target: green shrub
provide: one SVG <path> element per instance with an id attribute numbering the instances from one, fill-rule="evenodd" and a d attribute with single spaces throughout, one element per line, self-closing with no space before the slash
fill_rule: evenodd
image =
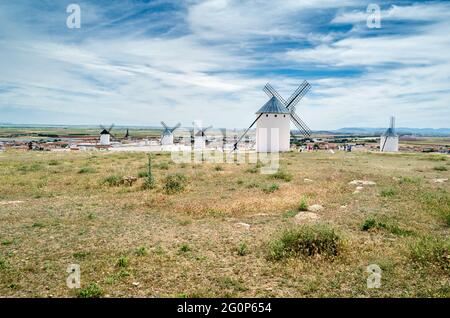
<path id="1" fill-rule="evenodd" d="M 215 171 L 223 171 L 224 170 L 222 166 L 218 165 L 217 164 L 214 168 Z"/>
<path id="2" fill-rule="evenodd" d="M 191 251 L 191 249 L 188 244 L 182 244 L 179 249 L 179 251 L 184 253 L 187 252 Z"/>
<path id="3" fill-rule="evenodd" d="M 263 192 L 268 193 L 272 193 L 279 189 L 279 186 L 276 184 L 272 184 L 268 186 L 267 186 L 263 188 L 262 187 Z"/>
<path id="4" fill-rule="evenodd" d="M 250 167 L 252 168 L 248 168 L 246 171 L 246 172 L 251 173 L 256 173 L 260 170 L 259 169 L 258 167 Z"/>
<path id="5" fill-rule="evenodd" d="M 6 260 L 0 257 L 0 270 L 3 270 L 7 268 L 8 266 L 8 264 Z"/>
<path id="6" fill-rule="evenodd" d="M 381 196 L 384 197 L 391 197 L 397 194 L 397 191 L 393 188 L 385 188 L 387 189 L 383 189 L 380 193 Z"/>
<path id="7" fill-rule="evenodd" d="M 150 153 L 148 156 L 147 171 L 145 177 L 147 179 L 145 179 L 143 187 L 146 189 L 152 189 L 156 187 L 155 179 L 154 179 L 152 171 L 152 157 Z"/>
<path id="8" fill-rule="evenodd" d="M 432 237 L 424 237 L 413 243 L 410 247 L 410 256 L 413 261 L 419 264 L 426 266 L 434 265 L 442 268 L 447 271 L 450 271 L 450 239 L 447 238 L 446 240 L 438 238 Z"/>
<path id="9" fill-rule="evenodd" d="M 157 167 L 161 170 L 169 170 L 169 164 L 166 162 L 162 162 L 158 164 Z"/>
<path id="10" fill-rule="evenodd" d="M 292 180 L 293 178 L 292 174 L 291 174 L 287 172 L 282 170 L 279 170 L 275 173 L 270 175 L 271 178 L 276 179 L 282 180 L 288 182 Z"/>
<path id="11" fill-rule="evenodd" d="M 60 164 L 60 162 L 56 160 L 50 160 L 48 163 L 48 165 L 53 166 L 55 166 Z"/>
<path id="12" fill-rule="evenodd" d="M 253 188 L 258 188 L 261 186 L 256 182 L 252 182 L 250 183 L 245 187 L 250 189 Z"/>
<path id="13" fill-rule="evenodd" d="M 309 256 L 320 255 L 331 258 L 338 256 L 342 248 L 342 240 L 338 234 L 331 227 L 324 225 L 314 225 L 310 226 L 304 225 L 297 228 L 289 229 L 282 231 L 278 237 L 269 242 L 269 259 L 274 260 L 280 260 L 296 256 Z"/>
<path id="14" fill-rule="evenodd" d="M 148 172 L 146 171 L 139 171 L 138 174 L 138 178 L 143 178 L 148 176 Z"/>
<path id="15" fill-rule="evenodd" d="M 107 185 L 110 186 L 117 186 L 121 184 L 122 182 L 122 177 L 121 177 L 117 175 L 111 175 L 103 179 L 102 183 Z"/>
<path id="16" fill-rule="evenodd" d="M 237 248 L 237 254 L 240 256 L 245 256 L 247 253 L 248 248 L 245 242 L 241 242 Z"/>
<path id="17" fill-rule="evenodd" d="M 300 211 L 307 211 L 308 209 L 308 205 L 306 197 L 303 196 L 300 201 L 300 203 L 298 209 Z"/>
<path id="18" fill-rule="evenodd" d="M 413 232 L 411 231 L 400 228 L 398 225 L 391 222 L 385 222 L 379 221 L 372 217 L 369 217 L 362 223 L 360 227 L 362 231 L 368 231 L 372 229 L 377 229 L 386 230 L 391 233 L 400 236 L 408 236 L 413 234 Z"/>
<path id="19" fill-rule="evenodd" d="M 128 258 L 124 256 L 122 257 L 120 257 L 117 262 L 117 266 L 122 268 L 126 268 L 128 266 L 129 262 Z"/>
<path id="20" fill-rule="evenodd" d="M 433 170 L 438 171 L 446 171 L 448 170 L 447 167 L 443 166 L 437 166 L 433 168 Z"/>
<path id="21" fill-rule="evenodd" d="M 80 174 L 88 173 L 92 173 L 95 172 L 95 169 L 94 169 L 90 167 L 85 167 L 81 168 L 78 172 Z"/>
<path id="22" fill-rule="evenodd" d="M 100 286 L 99 287 L 96 283 L 92 283 L 87 286 L 87 287 L 80 290 L 77 295 L 80 298 L 97 298 L 102 296 L 103 295 L 103 291 Z"/>
<path id="23" fill-rule="evenodd" d="M 187 179 L 185 175 L 177 173 L 173 174 L 169 174 L 165 179 L 164 189 L 167 194 L 171 194 L 181 192 L 185 190 L 187 182 Z"/>
<path id="24" fill-rule="evenodd" d="M 399 179 L 399 183 L 402 184 L 417 184 L 421 183 L 422 179 L 419 177 L 402 177 Z"/>
<path id="25" fill-rule="evenodd" d="M 144 256 L 148 254 L 147 248 L 143 246 L 141 247 L 140 247 L 135 250 L 135 254 L 138 256 Z"/>
<path id="26" fill-rule="evenodd" d="M 294 210 L 291 210 L 284 212 L 283 217 L 286 218 L 290 218 L 295 216 L 295 214 L 296 216 L 298 212 Z"/>
<path id="27" fill-rule="evenodd" d="M 374 218 L 369 218 L 365 220 L 361 226 L 361 230 L 366 231 L 367 231 L 373 228 L 376 228 L 378 223 L 377 222 Z"/>

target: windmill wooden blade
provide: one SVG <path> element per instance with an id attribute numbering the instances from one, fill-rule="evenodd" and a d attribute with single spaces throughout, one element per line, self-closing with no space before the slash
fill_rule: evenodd
<path id="1" fill-rule="evenodd" d="M 288 99 L 287 101 L 287 105 L 291 104 L 292 102 L 296 97 L 304 88 L 308 83 L 305 79 L 299 86 Z"/>
<path id="2" fill-rule="evenodd" d="M 167 130 L 168 128 L 169 127 L 165 124 L 166 123 L 162 121 L 160 122 L 161 124 L 164 128 L 164 130 Z"/>
<path id="3" fill-rule="evenodd" d="M 179 123 L 170 130 L 171 132 L 172 133 L 181 126 L 181 123 Z"/>
<path id="4" fill-rule="evenodd" d="M 101 129 L 102 130 L 106 130 L 106 129 L 103 125 L 99 125 Z"/>
<path id="5" fill-rule="evenodd" d="M 264 88 L 263 90 L 271 97 L 273 96 L 277 98 L 282 104 L 286 106 L 287 105 L 286 102 L 278 92 L 268 83 L 267 83 Z"/>
<path id="6" fill-rule="evenodd" d="M 114 122 L 113 125 L 112 123 L 107 131 L 110 133 L 110 132 L 113 128 L 115 126 Z"/>
<path id="7" fill-rule="evenodd" d="M 304 81 L 306 82 L 304 86 L 301 85 L 296 92 L 295 95 L 293 94 L 290 99 L 290 101 L 286 106 L 289 110 L 292 109 L 296 110 L 295 109 L 295 107 L 298 103 L 305 95 L 309 90 L 311 87 L 311 86 L 308 82 Z"/>
<path id="8" fill-rule="evenodd" d="M 309 137 L 310 137 L 312 132 L 311 131 L 302 120 L 298 117 L 296 113 L 292 112 L 290 115 L 291 120 L 294 124 L 304 136 Z"/>

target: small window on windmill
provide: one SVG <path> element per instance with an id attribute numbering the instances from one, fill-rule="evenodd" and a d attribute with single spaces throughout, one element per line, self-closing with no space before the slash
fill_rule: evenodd
<path id="1" fill-rule="evenodd" d="M 268 114 L 266 114 L 266 117 L 268 117 Z"/>
<path id="2" fill-rule="evenodd" d="M 277 114 L 275 114 L 274 117 L 277 117 Z"/>
<path id="3" fill-rule="evenodd" d="M 287 115 L 283 115 L 284 119 L 286 116 Z"/>

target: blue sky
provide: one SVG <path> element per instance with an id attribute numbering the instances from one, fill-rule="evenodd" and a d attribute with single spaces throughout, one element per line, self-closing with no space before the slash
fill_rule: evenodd
<path id="1" fill-rule="evenodd" d="M 450 3 L 446 1 L 407 1 L 301 0 L 265 1 L 260 0 L 114 1 L 0 1 L 0 122 L 54 124 L 93 124 L 156 125 L 162 120 L 170 125 L 180 121 L 186 126 L 196 119 L 216 127 L 245 128 L 254 118 L 254 113 L 268 99 L 262 89 L 268 81 L 286 98 L 304 78 L 312 84 L 312 89 L 297 107 L 297 112 L 312 129 L 333 129 L 352 126 L 387 126 L 390 114 L 396 115 L 398 127 L 450 127 Z M 366 8 L 370 2 L 381 6 L 381 29 L 368 29 Z M 66 8 L 72 2 L 81 6 L 81 29 L 68 29 Z"/>

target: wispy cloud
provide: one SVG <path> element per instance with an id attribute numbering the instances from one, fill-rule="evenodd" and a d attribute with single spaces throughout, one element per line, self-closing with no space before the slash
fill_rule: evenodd
<path id="1" fill-rule="evenodd" d="M 313 88 L 298 108 L 302 117 L 313 129 L 330 129 L 344 126 L 383 125 L 391 112 L 397 115 L 399 125 L 439 127 L 448 125 L 450 93 L 449 88 L 450 60 L 447 56 L 450 46 L 447 34 L 450 30 L 445 3 L 382 5 L 383 29 L 370 31 L 365 27 L 366 3 L 359 1 L 283 1 L 277 2 L 257 1 L 210 0 L 181 2 L 177 1 L 81 1 L 82 15 L 82 29 L 68 30 L 65 24 L 67 2 L 3 2 L 0 9 L 0 121 L 64 123 L 89 123 L 156 124 L 161 120 L 190 124 L 195 118 L 217 126 L 244 127 L 254 118 L 254 113 L 267 99 L 260 88 L 269 80 L 287 96 L 303 78 L 313 83 Z"/>

